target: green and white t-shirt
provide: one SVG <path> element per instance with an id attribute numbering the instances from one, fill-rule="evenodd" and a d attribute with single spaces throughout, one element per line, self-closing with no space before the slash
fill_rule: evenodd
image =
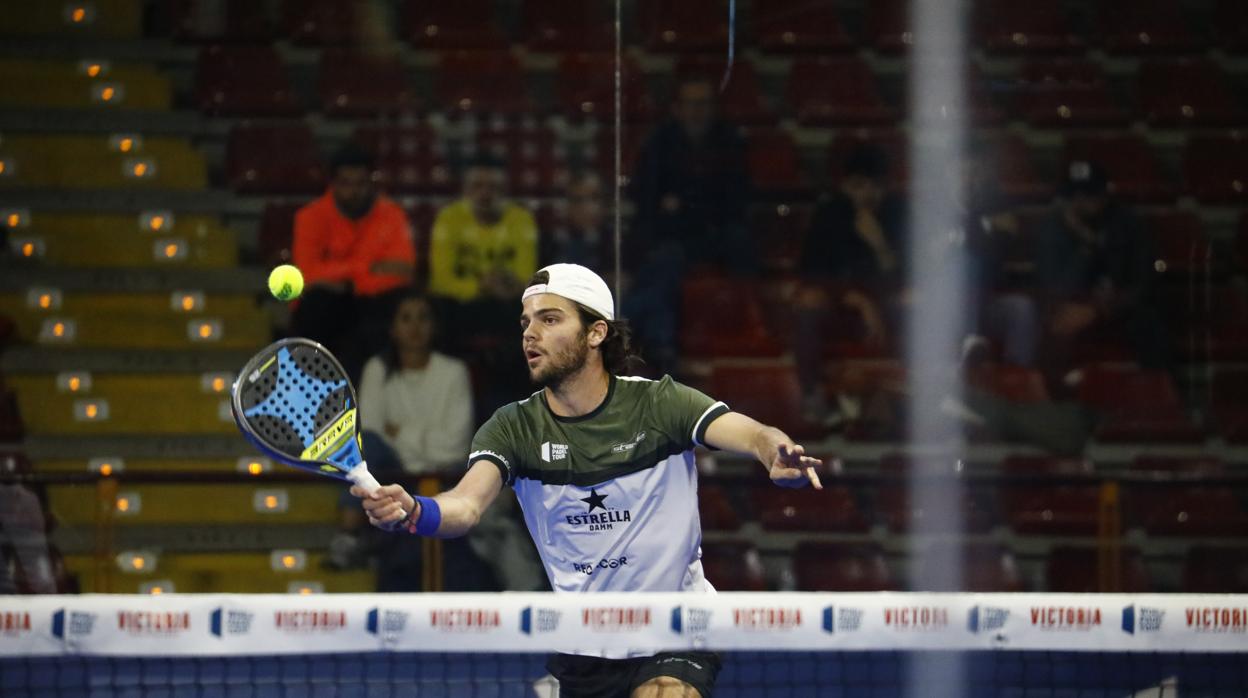
<path id="1" fill-rule="evenodd" d="M 591 413 L 577 417 L 559 417 L 548 408 L 543 391 L 499 409 L 474 435 L 469 463 L 484 459 L 494 463 L 517 494 L 528 527 L 555 591 L 714 591 L 703 575 L 700 559 L 701 528 L 697 504 L 697 477 L 692 448 L 702 444 L 708 424 L 729 410 L 727 406 L 667 377 L 657 380 L 612 376 L 605 401 Z"/>

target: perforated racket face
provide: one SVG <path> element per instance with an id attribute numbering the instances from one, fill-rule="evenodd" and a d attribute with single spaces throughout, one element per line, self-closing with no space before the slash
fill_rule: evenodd
<path id="1" fill-rule="evenodd" d="M 338 361 L 322 346 L 306 339 L 295 338 L 279 341 L 256 355 L 243 369 L 234 390 L 233 407 L 235 418 L 244 434 L 263 450 L 286 463 L 338 477 L 362 460 L 359 450 L 356 421 L 356 401 L 353 389 Z"/>

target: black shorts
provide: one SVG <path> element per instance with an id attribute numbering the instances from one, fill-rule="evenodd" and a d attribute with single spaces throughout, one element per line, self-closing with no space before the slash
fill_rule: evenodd
<path id="1" fill-rule="evenodd" d="M 693 686 L 703 698 L 710 698 L 721 663 L 718 654 L 706 652 L 665 652 L 650 656 L 625 659 L 607 659 L 583 655 L 555 654 L 548 659 L 547 669 L 560 683 L 560 698 L 628 698 L 636 687 L 656 677 L 672 677 Z"/>

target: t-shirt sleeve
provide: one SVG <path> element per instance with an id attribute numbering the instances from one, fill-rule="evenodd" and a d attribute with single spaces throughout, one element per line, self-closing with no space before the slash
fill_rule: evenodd
<path id="1" fill-rule="evenodd" d="M 697 390 L 672 380 L 668 375 L 658 382 L 655 404 L 659 419 L 670 429 L 673 436 L 680 439 L 684 447 L 689 448 L 696 446 L 712 448 L 705 443 L 705 432 L 711 422 L 730 410 L 725 403 L 717 401 Z"/>
<path id="2" fill-rule="evenodd" d="M 493 416 L 478 429 L 472 439 L 467 464 L 468 468 L 478 461 L 484 460 L 493 463 L 499 470 L 505 485 L 513 485 L 515 481 L 516 460 L 514 456 L 515 446 L 511 421 L 503 408 L 495 412 Z"/>

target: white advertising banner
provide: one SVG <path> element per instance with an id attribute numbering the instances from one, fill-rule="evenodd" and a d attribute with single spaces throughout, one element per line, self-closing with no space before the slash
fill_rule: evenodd
<path id="1" fill-rule="evenodd" d="M 445 652 L 474 651 L 615 653 L 671 649 L 847 651 L 870 650 L 1001 650 L 1227 652 L 1248 652 L 1248 597 L 1231 595 L 1015 594 L 884 593 L 550 594 L 134 595 L 0 596 L 0 656 L 73 655 L 124 656 L 262 655 L 384 651 Z"/>

